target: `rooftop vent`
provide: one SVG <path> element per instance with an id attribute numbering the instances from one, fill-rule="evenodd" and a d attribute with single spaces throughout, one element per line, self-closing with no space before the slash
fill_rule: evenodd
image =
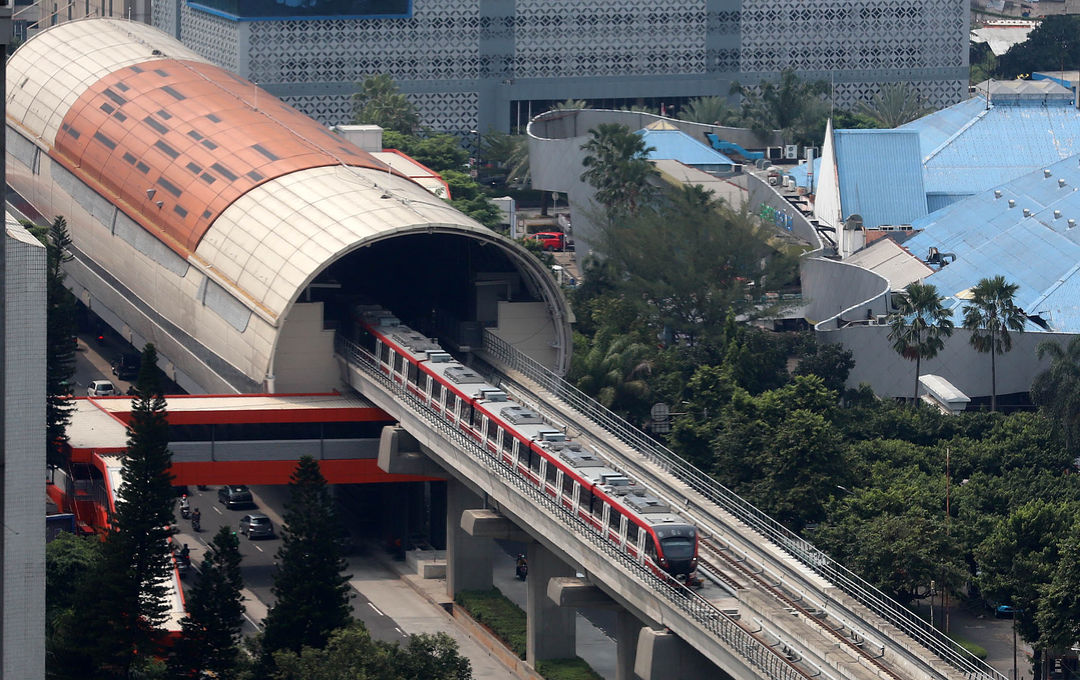
<path id="1" fill-rule="evenodd" d="M 1076 225 L 1076 220 L 1074 219 L 1070 219 L 1067 221 L 1068 229 L 1073 229 Z"/>
<path id="2" fill-rule="evenodd" d="M 1002 197 L 1002 191 L 1000 190 L 994 190 L 994 195 L 995 199 L 998 199 Z"/>
<path id="3" fill-rule="evenodd" d="M 510 406 L 500 410 L 500 414 L 502 418 L 515 425 L 530 424 L 543 424 L 543 420 L 540 415 L 521 406 Z"/>
<path id="4" fill-rule="evenodd" d="M 447 369 L 445 373 L 446 377 L 458 384 L 469 384 L 484 383 L 483 378 L 474 371 L 463 366 L 455 366 Z"/>
<path id="5" fill-rule="evenodd" d="M 1059 219 L 1061 216 L 1061 211 L 1059 210 L 1054 210 L 1053 213 L 1055 219 Z"/>
<path id="6" fill-rule="evenodd" d="M 1031 213 L 1030 209 L 1024 208 L 1023 210 L 1023 214 L 1025 217 L 1029 217 L 1031 214 Z"/>
<path id="7" fill-rule="evenodd" d="M 1044 169 L 1043 171 L 1045 179 L 1051 177 L 1052 172 L 1048 169 Z"/>
<path id="8" fill-rule="evenodd" d="M 1010 199 L 1009 198 L 1008 203 L 1009 208 L 1011 208 L 1015 207 L 1015 201 L 1014 199 Z"/>
<path id="9" fill-rule="evenodd" d="M 1063 188 L 1066 184 L 1066 180 L 1063 178 L 1059 178 L 1058 181 L 1058 186 Z"/>

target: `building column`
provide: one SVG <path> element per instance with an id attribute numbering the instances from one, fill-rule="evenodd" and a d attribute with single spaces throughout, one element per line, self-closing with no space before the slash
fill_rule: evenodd
<path id="1" fill-rule="evenodd" d="M 539 661 L 550 659 L 573 658 L 576 654 L 576 610 L 572 607 L 562 607 L 548 597 L 549 580 L 557 577 L 574 576 L 575 570 L 543 546 L 535 541 L 529 544 L 527 556 L 528 563 L 527 588 L 527 628 L 526 661 L 533 666 Z"/>
<path id="2" fill-rule="evenodd" d="M 447 480 L 446 547 L 447 588 L 449 596 L 453 597 L 463 590 L 487 590 L 492 587 L 493 561 L 493 541 L 488 537 L 476 538 L 462 530 L 461 519 L 466 510 L 483 508 L 484 504 L 483 499 L 476 495 L 463 483 L 455 479 Z"/>
<path id="3" fill-rule="evenodd" d="M 617 614 L 616 623 L 616 680 L 637 680 L 634 672 L 639 632 L 644 627 L 634 614 L 625 609 L 620 608 Z"/>

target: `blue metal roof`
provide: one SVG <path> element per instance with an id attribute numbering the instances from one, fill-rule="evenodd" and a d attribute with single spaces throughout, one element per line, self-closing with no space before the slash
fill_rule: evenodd
<path id="1" fill-rule="evenodd" d="M 1029 314 L 1039 314 L 1057 331 L 1080 332 L 1080 277 L 1076 274 L 1080 259 L 1080 155 L 1059 162 L 958 202 L 915 222 L 912 227 L 923 230 L 903 243 L 914 255 L 925 259 L 931 246 L 943 253 L 955 253 L 955 260 L 927 278 L 943 295 L 953 296 L 954 322 L 961 323 L 964 300 L 954 297 L 973 286 L 982 278 L 1000 275 L 1019 286 L 1015 302 Z"/>
<path id="2" fill-rule="evenodd" d="M 677 129 L 667 130 L 654 130 L 645 128 L 637 131 L 643 138 L 647 147 L 654 147 L 654 151 L 649 153 L 649 159 L 670 159 L 679 161 L 687 165 L 698 167 L 705 166 L 734 166 L 734 161 L 730 158 Z"/>
<path id="3" fill-rule="evenodd" d="M 978 116 L 986 110 L 985 99 L 975 97 L 938 111 L 898 127 L 899 130 L 914 130 L 920 135 L 920 153 L 924 159 Z"/>
<path id="4" fill-rule="evenodd" d="M 839 175 L 841 209 L 844 216 L 860 214 L 866 227 L 909 224 L 927 214 L 926 193 L 923 182 L 918 132 L 905 130 L 835 130 L 834 145 Z"/>
<path id="5" fill-rule="evenodd" d="M 816 157 L 813 161 L 813 168 L 814 172 L 813 176 L 814 188 L 809 188 L 809 168 L 808 164 L 804 163 L 786 169 L 786 173 L 792 177 L 795 181 L 796 186 L 810 189 L 809 193 L 815 193 L 817 183 L 817 179 L 820 175 L 821 157 Z"/>

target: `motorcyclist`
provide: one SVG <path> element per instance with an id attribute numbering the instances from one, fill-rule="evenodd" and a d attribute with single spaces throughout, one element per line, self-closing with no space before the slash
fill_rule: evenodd
<path id="1" fill-rule="evenodd" d="M 517 577 L 521 580 L 525 580 L 527 573 L 527 560 L 524 554 L 519 554 L 516 559 L 516 567 L 515 572 Z"/>
<path id="2" fill-rule="evenodd" d="M 195 531 L 201 531 L 201 514 L 198 508 L 195 508 L 191 514 L 191 518 L 192 526 Z"/>
<path id="3" fill-rule="evenodd" d="M 186 494 L 181 497 L 180 506 L 180 513 L 183 518 L 189 518 L 191 510 L 189 501 Z"/>

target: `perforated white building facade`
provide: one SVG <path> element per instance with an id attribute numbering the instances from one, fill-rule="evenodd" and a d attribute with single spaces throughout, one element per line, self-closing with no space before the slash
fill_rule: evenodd
<path id="1" fill-rule="evenodd" d="M 427 126 L 438 130 L 509 129 L 543 110 L 544 103 L 572 98 L 591 100 L 648 100 L 728 94 L 733 80 L 750 85 L 791 68 L 804 77 L 834 82 L 836 105 L 845 106 L 873 94 L 882 82 L 911 81 L 929 106 L 952 105 L 965 95 L 968 78 L 968 2 L 957 0 L 412 0 L 411 18 L 242 20 L 200 9 L 195 0 L 161 0 L 154 3 L 153 22 L 204 57 L 251 80 L 324 123 L 339 124 L 352 120 L 351 96 L 366 75 L 387 73 L 417 105 Z"/>

